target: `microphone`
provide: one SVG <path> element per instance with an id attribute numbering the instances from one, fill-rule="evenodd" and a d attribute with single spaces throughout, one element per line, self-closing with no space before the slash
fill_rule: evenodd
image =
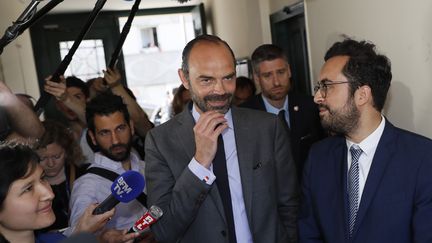
<path id="1" fill-rule="evenodd" d="M 32 0 L 31 2 L 24 11 L 13 24 L 12 26 L 8 27 L 4 34 L 4 35 L 0 40 L 0 54 L 2 54 L 4 47 L 17 37 L 20 33 L 20 30 L 24 24 L 30 20 L 33 17 L 37 10 L 37 6 L 42 0 Z"/>
<path id="2" fill-rule="evenodd" d="M 94 209 L 93 214 L 94 215 L 102 214 L 110 210 L 116 206 L 120 202 L 126 203 L 131 201 L 135 199 L 143 191 L 145 184 L 144 178 L 139 172 L 133 171 L 127 171 L 116 178 L 111 187 L 112 194 L 109 196 L 100 204 Z"/>
<path id="3" fill-rule="evenodd" d="M 157 206 L 153 205 L 154 206 L 151 206 L 149 210 L 146 211 L 142 217 L 135 222 L 134 226 L 129 229 L 128 233 L 130 233 L 139 232 L 141 235 L 150 231 L 150 226 L 158 221 L 158 220 L 163 214 L 163 210 Z"/>

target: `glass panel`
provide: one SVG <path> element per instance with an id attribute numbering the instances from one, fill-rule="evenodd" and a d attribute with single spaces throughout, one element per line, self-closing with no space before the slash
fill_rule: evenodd
<path id="1" fill-rule="evenodd" d="M 133 22 L 129 33 L 123 47 L 123 52 L 126 68 L 125 72 L 127 77 L 128 86 L 133 92 L 137 98 L 138 102 L 152 118 L 155 122 L 155 117 L 158 111 L 169 112 L 172 98 L 172 90 L 181 84 L 177 71 L 181 64 L 181 53 L 186 43 L 195 38 L 192 20 L 192 15 L 189 13 L 175 14 L 144 16 L 136 16 Z M 122 29 L 127 19 L 126 17 L 119 18 L 120 30 Z M 168 113 L 157 116 L 169 117 Z M 167 119 L 162 119 L 162 123 Z"/>
<path id="2" fill-rule="evenodd" d="M 79 47 L 76 51 L 70 64 L 65 72 L 64 76 L 75 76 L 85 81 L 91 78 L 97 77 L 103 75 L 102 70 L 106 69 L 104 49 L 103 42 L 101 39 L 95 39 L 91 40 L 84 40 L 81 42 Z M 67 54 L 75 41 L 65 41 L 59 43 L 60 49 L 61 58 L 63 59 Z"/>

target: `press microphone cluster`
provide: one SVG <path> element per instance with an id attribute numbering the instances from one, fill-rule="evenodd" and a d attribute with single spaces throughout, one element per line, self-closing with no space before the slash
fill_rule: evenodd
<path id="1" fill-rule="evenodd" d="M 4 47 L 17 37 L 21 32 L 22 34 L 22 26 L 27 22 L 33 17 L 37 10 L 37 6 L 42 0 L 32 0 L 31 2 L 24 11 L 18 18 L 16 21 L 14 21 L 12 26 L 8 27 L 3 36 L 0 40 L 0 54 L 2 54 Z"/>
<path id="2" fill-rule="evenodd" d="M 101 203 L 94 209 L 93 214 L 94 215 L 102 214 L 110 210 L 116 206 L 120 202 L 127 203 L 135 199 L 143 191 L 145 184 L 144 178 L 139 172 L 133 171 L 127 171 L 116 178 L 111 187 L 111 195 L 109 196 Z"/>
<path id="3" fill-rule="evenodd" d="M 144 234 L 150 231 L 150 226 L 155 223 L 161 218 L 163 214 L 163 210 L 157 206 L 153 205 L 154 206 L 151 206 L 149 210 L 147 210 L 141 218 L 135 222 L 134 226 L 129 229 L 128 233 L 139 232 L 137 233 Z"/>

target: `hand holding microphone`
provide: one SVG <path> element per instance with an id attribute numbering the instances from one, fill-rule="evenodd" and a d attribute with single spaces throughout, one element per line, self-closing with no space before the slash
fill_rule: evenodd
<path id="1" fill-rule="evenodd" d="M 139 172 L 133 171 L 127 171 L 119 176 L 112 184 L 111 189 L 112 194 L 108 197 L 94 209 L 93 214 L 95 215 L 104 213 L 110 210 L 116 206 L 120 202 L 127 203 L 135 199 L 143 191 L 145 184 L 144 178 Z"/>

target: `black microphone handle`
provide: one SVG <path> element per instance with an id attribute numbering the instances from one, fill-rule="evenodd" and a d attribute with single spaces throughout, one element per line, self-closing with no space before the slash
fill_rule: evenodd
<path id="1" fill-rule="evenodd" d="M 150 227 L 148 227 L 143 230 L 136 230 L 135 227 L 131 227 L 127 233 L 134 233 L 139 232 L 140 235 L 144 235 L 149 232 L 151 231 Z"/>
<path id="2" fill-rule="evenodd" d="M 112 194 L 108 197 L 101 203 L 95 208 L 92 214 L 95 215 L 103 214 L 104 213 L 110 210 L 116 206 L 119 202 Z"/>
<path id="3" fill-rule="evenodd" d="M 37 5 L 43 0 L 32 0 L 31 2 L 24 11 L 13 24 L 13 25 L 7 28 L 4 35 L 0 40 L 0 54 L 2 54 L 4 47 L 16 38 L 19 34 L 20 29 L 23 24 L 27 21 L 35 14 Z"/>

